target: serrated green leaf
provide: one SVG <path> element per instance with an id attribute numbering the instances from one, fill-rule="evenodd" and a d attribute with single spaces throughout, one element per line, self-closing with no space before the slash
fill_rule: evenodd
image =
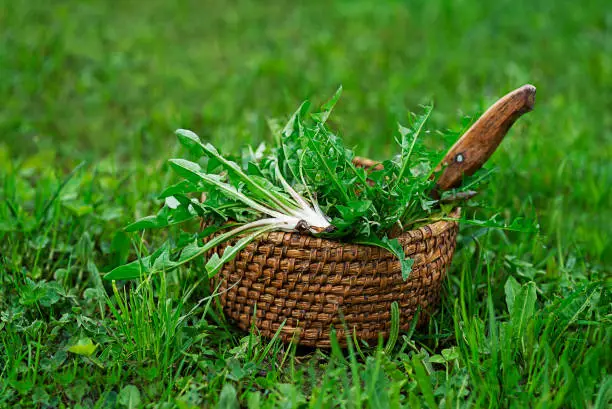
<path id="1" fill-rule="evenodd" d="M 385 236 L 382 241 L 382 242 L 386 244 L 388 249 L 397 257 L 400 262 L 401 267 L 402 279 L 407 280 L 412 270 L 412 267 L 414 263 L 414 260 L 410 258 L 405 256 L 404 250 L 403 248 L 397 239 L 389 239 Z"/>
<path id="2" fill-rule="evenodd" d="M 166 242 L 152 254 L 148 256 L 135 260 L 127 264 L 122 265 L 115 268 L 103 276 L 105 280 L 127 280 L 140 278 L 144 275 L 149 274 L 153 263 L 169 246 L 169 242 Z"/>
<path id="3" fill-rule="evenodd" d="M 411 162 L 413 152 L 416 142 L 420 135 L 426 122 L 430 116 L 434 105 L 424 106 L 424 113 L 416 118 L 412 127 L 408 129 L 400 125 L 399 129 L 401 136 L 401 146 L 402 150 L 401 159 L 401 166 L 396 180 L 396 185 L 401 182 Z"/>
<path id="4" fill-rule="evenodd" d="M 412 270 L 414 260 L 405 256 L 404 249 L 396 238 L 390 240 L 386 235 L 382 240 L 372 235 L 371 236 L 359 238 L 353 241 L 358 244 L 371 245 L 377 246 L 386 249 L 396 256 L 400 262 L 401 271 L 403 280 L 407 280 Z"/>
<path id="5" fill-rule="evenodd" d="M 530 282 L 523 285 L 516 295 L 512 308 L 512 313 L 510 314 L 512 327 L 515 337 L 520 338 L 523 334 L 529 321 L 533 318 L 537 299 L 536 286 L 534 282 Z"/>
<path id="6" fill-rule="evenodd" d="M 321 108 L 321 112 L 312 114 L 313 118 L 321 124 L 325 124 L 330 115 L 341 96 L 343 88 L 339 86 L 332 98 L 324 104 Z"/>
<path id="7" fill-rule="evenodd" d="M 190 210 L 189 206 L 182 205 L 174 209 L 169 208 L 168 206 L 164 206 L 155 216 L 147 216 L 136 221 L 130 224 L 123 229 L 127 232 L 139 231 L 147 229 L 156 229 L 163 228 L 182 223 L 192 220 L 198 216 L 194 210 Z"/>

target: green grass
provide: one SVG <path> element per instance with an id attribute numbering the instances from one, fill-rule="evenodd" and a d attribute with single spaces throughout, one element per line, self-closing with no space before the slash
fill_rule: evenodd
<path id="1" fill-rule="evenodd" d="M 305 5 L 240 0 L 229 2 L 62 2 L 49 6 L 0 0 L 0 407 L 225 407 L 461 407 L 606 408 L 612 403 L 612 341 L 610 275 L 612 268 L 612 14 L 607 0 L 596 0 L 583 5 L 567 1 L 495 2 L 447 1 L 387 2 L 383 5 L 362 1 L 309 2 Z M 187 269 L 140 283 L 118 283 L 114 289 L 100 275 L 146 249 L 119 228 L 156 210 L 156 193 L 174 178 L 164 160 L 179 151 L 172 133 L 178 127 L 192 129 L 229 152 L 242 144 L 272 141 L 265 121 L 270 117 L 285 118 L 305 97 L 320 103 L 342 83 L 345 93 L 334 113 L 334 125 L 359 152 L 379 160 L 391 156 L 397 121 L 405 122 L 407 112 L 433 100 L 436 106 L 429 128 L 460 131 L 500 95 L 529 81 L 538 87 L 536 109 L 517 123 L 491 162 L 499 170 L 482 198 L 491 205 L 483 213 L 536 217 L 542 229 L 538 235 L 464 228 L 444 290 L 442 306 L 428 327 L 400 334 L 394 349 L 380 347 L 325 351 L 304 350 L 235 331 L 224 318 L 200 270 Z M 148 232 L 144 241 L 151 247 L 164 239 Z"/>

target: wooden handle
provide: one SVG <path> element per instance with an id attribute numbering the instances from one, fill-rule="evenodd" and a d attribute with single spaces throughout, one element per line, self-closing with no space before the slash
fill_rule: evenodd
<path id="1" fill-rule="evenodd" d="M 461 184 L 463 175 L 469 176 L 482 167 L 496 149 L 514 122 L 525 113 L 532 110 L 535 102 L 536 87 L 527 84 L 511 92 L 500 99 L 486 111 L 452 147 L 438 166 L 435 171 L 444 169 L 438 180 L 434 195 L 437 196 L 437 192 L 449 190 Z"/>

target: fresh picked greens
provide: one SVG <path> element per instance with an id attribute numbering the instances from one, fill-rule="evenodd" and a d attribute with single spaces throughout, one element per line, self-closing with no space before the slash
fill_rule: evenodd
<path id="1" fill-rule="evenodd" d="M 152 254 L 116 268 L 106 275 L 106 279 L 131 279 L 174 268 L 204 255 L 221 244 L 232 242 L 222 253 L 209 256 L 205 267 L 210 278 L 214 276 L 222 266 L 258 236 L 271 231 L 292 231 L 332 238 L 344 241 L 380 246 L 392 252 L 400 260 L 403 277 L 407 278 L 412 265 L 393 233 L 415 225 L 446 217 L 454 205 L 432 199 L 429 195 L 435 184 L 434 168 L 443 155 L 426 148 L 420 138 L 432 110 L 432 106 L 425 106 L 422 115 L 416 115 L 409 127 L 399 126 L 399 153 L 396 158 L 369 169 L 360 165 L 354 154 L 328 126 L 327 121 L 341 94 L 341 87 L 329 102 L 323 105 L 319 112 L 310 113 L 308 102 L 302 104 L 283 128 L 273 126 L 276 139 L 275 146 L 268 150 L 263 146 L 237 157 L 222 154 L 212 145 L 204 142 L 193 132 L 181 129 L 176 132 L 179 141 L 197 161 L 170 159 L 170 166 L 183 180 L 161 192 L 166 204 L 157 215 L 144 218 L 128 226 L 125 230 L 132 231 L 166 227 L 200 218 L 205 219 L 209 227 L 180 244 L 168 241 Z M 483 180 L 477 178 L 468 188 L 473 189 Z"/>

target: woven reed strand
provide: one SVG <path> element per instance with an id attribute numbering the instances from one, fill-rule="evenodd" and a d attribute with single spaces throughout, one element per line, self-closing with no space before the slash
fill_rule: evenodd
<path id="1" fill-rule="evenodd" d="M 225 313 L 243 330 L 248 331 L 253 321 L 262 336 L 272 338 L 281 326 L 280 337 L 284 342 L 295 341 L 302 345 L 325 348 L 330 347 L 330 331 L 334 328 L 341 346 L 346 346 L 346 337 L 356 333 L 357 339 L 376 343 L 380 334 L 384 338 L 388 337 L 391 325 L 391 305 L 395 300 L 400 306 L 400 330 L 408 330 L 417 309 L 421 309 L 418 325 L 426 323 L 432 310 L 438 305 L 441 286 L 455 249 L 458 224 L 453 221 L 439 221 L 404 233 L 397 237 L 406 254 L 414 260 L 412 271 L 406 282 L 402 277 L 399 260 L 389 252 L 378 247 L 344 243 L 291 232 L 272 232 L 261 236 L 240 252 L 234 260 L 225 264 L 218 276 L 220 299 Z M 212 250 L 221 253 L 230 242 Z M 374 163 L 364 161 L 367 168 Z"/>

